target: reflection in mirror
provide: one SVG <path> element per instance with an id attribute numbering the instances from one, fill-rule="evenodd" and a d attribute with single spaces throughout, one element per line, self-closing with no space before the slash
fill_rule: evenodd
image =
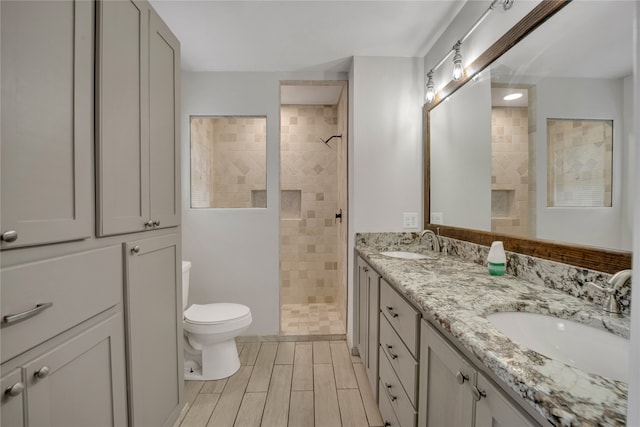
<path id="1" fill-rule="evenodd" d="M 613 138 L 613 120 L 581 120 L 547 119 L 547 150 L 548 154 L 547 171 L 547 207 L 611 207 L 612 160 Z"/>
<path id="2" fill-rule="evenodd" d="M 442 217 L 442 224 L 529 238 L 534 238 L 614 249 L 631 250 L 633 175 L 632 151 L 634 146 L 632 85 L 633 21 L 635 2 L 590 1 L 570 3 L 452 95 L 429 112 L 430 212 L 432 217 Z M 557 130 L 557 126 L 586 126 L 599 126 L 597 130 L 584 130 L 561 143 L 556 138 L 569 132 Z M 608 140 L 592 141 L 596 132 Z M 595 26 L 608 28 L 606 32 L 592 30 Z M 552 142 L 547 141 L 549 135 L 556 139 Z"/>
<path id="3" fill-rule="evenodd" d="M 266 117 L 192 116 L 190 120 L 191 172 L 191 208 L 266 208 Z"/>

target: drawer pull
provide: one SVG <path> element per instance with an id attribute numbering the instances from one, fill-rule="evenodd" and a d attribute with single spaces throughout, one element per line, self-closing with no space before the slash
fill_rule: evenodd
<path id="1" fill-rule="evenodd" d="M 16 241 L 18 237 L 18 232 L 14 230 L 10 230 L 5 232 L 0 235 L 0 240 L 9 243 Z"/>
<path id="2" fill-rule="evenodd" d="M 140 246 L 137 245 L 132 248 L 131 249 L 131 253 L 134 254 L 138 254 L 140 251 Z"/>
<path id="3" fill-rule="evenodd" d="M 42 304 L 38 304 L 33 308 L 29 310 L 16 314 L 8 315 L 4 316 L 2 322 L 6 324 L 13 324 L 25 320 L 34 316 L 40 313 L 49 307 L 54 306 L 52 302 Z"/>
<path id="4" fill-rule="evenodd" d="M 391 392 L 392 385 L 389 384 L 385 382 L 384 384 L 385 386 L 385 391 L 389 399 L 393 402 L 397 400 L 397 396 L 392 395 Z"/>
<path id="5" fill-rule="evenodd" d="M 387 345 L 386 344 L 387 350 L 392 359 L 394 360 L 398 358 L 398 355 L 393 353 L 391 350 L 394 347 L 391 345 Z"/>
<path id="6" fill-rule="evenodd" d="M 154 220 L 152 224 L 153 224 L 153 227 L 159 227 L 160 225 L 160 221 L 158 220 Z"/>
<path id="7" fill-rule="evenodd" d="M 397 318 L 399 315 L 393 311 L 393 307 L 389 306 L 386 306 L 386 308 L 389 313 L 393 318 Z"/>
<path id="8" fill-rule="evenodd" d="M 391 427 L 392 425 L 390 422 L 386 421 L 384 423 L 384 427 Z"/>
<path id="9" fill-rule="evenodd" d="M 482 398 L 487 396 L 485 391 L 483 391 L 477 388 L 477 386 L 472 386 L 472 392 L 473 396 L 476 401 L 480 401 L 481 399 Z"/>
<path id="10" fill-rule="evenodd" d="M 154 223 L 152 220 L 150 220 L 146 222 L 145 221 L 144 225 L 146 228 L 150 228 L 153 227 Z"/>
<path id="11" fill-rule="evenodd" d="M 13 385 L 5 389 L 5 394 L 9 396 L 14 397 L 19 395 L 24 391 L 25 387 L 23 383 L 22 382 L 18 382 Z"/>
<path id="12" fill-rule="evenodd" d="M 45 366 L 42 367 L 34 372 L 34 376 L 39 379 L 43 379 L 50 375 L 50 371 L 51 372 L 49 367 Z"/>
<path id="13" fill-rule="evenodd" d="M 456 379 L 459 384 L 463 384 L 465 381 L 469 380 L 469 376 L 464 374 L 460 371 L 459 370 L 456 374 Z"/>
<path id="14" fill-rule="evenodd" d="M 365 272 L 369 272 L 369 268 L 368 267 L 364 267 L 363 270 Z"/>

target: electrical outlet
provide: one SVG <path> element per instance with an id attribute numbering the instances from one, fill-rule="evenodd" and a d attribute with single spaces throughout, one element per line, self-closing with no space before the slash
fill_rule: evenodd
<path id="1" fill-rule="evenodd" d="M 443 224 L 443 213 L 441 212 L 432 212 L 430 216 L 430 220 L 431 224 Z"/>
<path id="2" fill-rule="evenodd" d="M 408 229 L 417 229 L 418 227 L 418 214 L 416 213 L 410 212 L 406 212 L 404 213 L 403 214 L 403 228 Z"/>

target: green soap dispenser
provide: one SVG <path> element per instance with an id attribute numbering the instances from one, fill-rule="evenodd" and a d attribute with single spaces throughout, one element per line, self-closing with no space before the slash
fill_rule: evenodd
<path id="1" fill-rule="evenodd" d="M 505 274 L 506 266 L 506 255 L 504 250 L 503 241 L 493 241 L 487 258 L 488 264 L 488 270 L 491 275 L 501 276 Z"/>

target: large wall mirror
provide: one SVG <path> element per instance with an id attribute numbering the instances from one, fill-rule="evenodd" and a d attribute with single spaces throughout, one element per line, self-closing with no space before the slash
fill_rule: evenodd
<path id="1" fill-rule="evenodd" d="M 637 2 L 621 1 L 573 1 L 559 7 L 541 4 L 538 9 L 547 7 L 546 15 L 535 23 L 535 31 L 527 21 L 519 24 L 501 39 L 503 44 L 524 36 L 516 45 L 493 58 L 487 53 L 479 59 L 487 62 L 481 72 L 458 83 L 451 83 L 426 109 L 426 153 L 425 222 L 468 231 L 476 230 L 487 235 L 498 233 L 535 247 L 537 242 L 558 242 L 566 248 L 592 248 L 594 252 L 622 254 L 622 266 L 630 264 L 633 226 L 634 143 L 633 126 L 637 113 L 633 111 L 633 19 Z M 482 68 L 474 63 L 472 69 Z"/>

